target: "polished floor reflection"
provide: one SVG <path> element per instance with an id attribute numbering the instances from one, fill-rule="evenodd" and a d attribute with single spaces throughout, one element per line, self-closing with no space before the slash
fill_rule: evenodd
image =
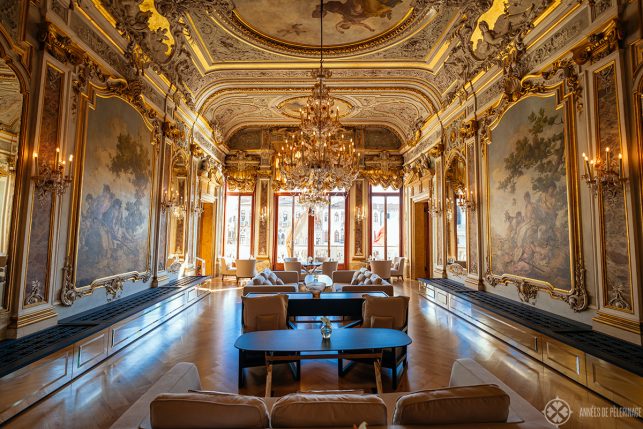
<path id="1" fill-rule="evenodd" d="M 193 361 L 198 367 L 204 388 L 230 392 L 237 392 L 237 353 L 232 344 L 240 333 L 240 289 L 231 282 L 213 281 L 211 294 L 200 302 L 47 398 L 9 423 L 9 428 L 107 428 L 166 371 L 179 361 Z M 612 404 L 574 382 L 521 353 L 418 295 L 416 281 L 406 281 L 396 286 L 396 294 L 411 295 L 409 334 L 414 341 L 409 350 L 409 372 L 403 376 L 399 390 L 404 391 L 435 388 L 447 385 L 453 360 L 467 356 L 475 359 L 538 408 L 543 409 L 546 402 L 558 396 L 569 403 L 573 411 L 572 419 L 562 428 L 600 428 L 604 429 L 643 428 L 641 420 L 581 417 L 581 408 L 608 407 Z M 340 380 L 337 375 L 336 361 L 303 361 L 301 382 L 295 382 L 286 367 L 276 368 L 273 377 L 273 389 L 277 396 L 300 390 L 363 388 L 374 388 L 371 366 L 361 364 Z M 241 393 L 263 396 L 265 373 L 263 368 L 247 370 L 247 384 Z M 390 375 L 385 371 L 383 378 L 384 391 L 390 390 Z"/>

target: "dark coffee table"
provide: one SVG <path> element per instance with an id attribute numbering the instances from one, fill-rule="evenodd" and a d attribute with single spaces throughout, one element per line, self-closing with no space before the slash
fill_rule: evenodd
<path id="1" fill-rule="evenodd" d="M 274 362 L 310 359 L 327 359 L 331 358 L 350 359 L 373 359 L 377 392 L 382 394 L 381 371 L 382 349 L 402 347 L 409 345 L 413 341 L 407 334 L 399 330 L 376 328 L 365 328 L 363 329 L 334 329 L 330 340 L 322 340 L 319 329 L 262 331 L 252 332 L 241 335 L 236 341 L 234 346 L 241 351 L 260 352 L 265 352 L 267 373 L 266 378 L 266 397 L 270 397 L 272 380 L 272 366 Z"/>

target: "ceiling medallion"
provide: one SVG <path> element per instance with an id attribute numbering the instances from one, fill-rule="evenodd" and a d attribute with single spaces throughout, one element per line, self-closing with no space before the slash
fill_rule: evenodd
<path id="1" fill-rule="evenodd" d="M 300 0 L 295 6 L 281 7 L 280 2 L 273 0 L 239 0 L 231 10 L 219 10 L 217 16 L 229 28 L 233 28 L 243 37 L 272 49 L 293 55 L 309 57 L 318 55 L 319 47 L 310 42 L 315 35 L 315 30 L 310 26 L 310 19 L 324 15 L 331 20 L 333 31 L 326 34 L 330 41 L 326 48 L 326 54 L 333 57 L 351 55 L 367 50 L 373 50 L 397 39 L 422 23 L 426 16 L 430 5 L 417 6 L 414 1 L 402 0 L 395 2 L 376 1 L 365 7 L 357 2 L 326 2 L 323 13 L 320 5 L 308 10 L 309 2 Z M 262 14 L 250 13 L 259 9 L 263 10 Z"/>
<path id="2" fill-rule="evenodd" d="M 323 68 L 323 32 L 320 30 L 320 65 L 318 70 L 313 71 L 312 77 L 316 79 L 311 95 L 307 99 L 305 107 L 301 108 L 299 129 L 287 137 L 284 144 L 278 149 L 275 159 L 275 181 L 281 189 L 301 192 L 300 203 L 306 206 L 312 211 L 317 207 L 327 203 L 329 193 L 336 191 L 348 191 L 357 177 L 360 155 L 356 152 L 354 142 L 349 131 L 344 128 L 339 120 L 340 113 L 324 81 L 331 76 L 330 71 Z M 323 29 L 324 3 L 320 0 L 320 29 Z"/>

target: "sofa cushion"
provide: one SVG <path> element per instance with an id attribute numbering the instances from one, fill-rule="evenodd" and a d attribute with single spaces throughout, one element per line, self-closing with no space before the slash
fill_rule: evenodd
<path id="1" fill-rule="evenodd" d="M 252 278 L 251 283 L 253 285 L 259 286 L 260 285 L 273 285 L 262 275 L 260 274 Z"/>
<path id="2" fill-rule="evenodd" d="M 365 421 L 369 426 L 386 425 L 387 421 L 387 410 L 384 401 L 376 395 L 332 394 L 302 394 L 298 393 L 284 396 L 275 402 L 271 414 L 271 423 L 273 427 L 288 428 L 294 428 L 351 427 Z"/>
<path id="3" fill-rule="evenodd" d="M 359 270 L 355 271 L 351 280 L 351 284 L 354 285 L 363 284 L 361 283 L 365 278 L 365 276 L 366 268 L 361 267 Z"/>
<path id="4" fill-rule="evenodd" d="M 364 295 L 364 300 L 362 308 L 363 327 L 370 328 L 374 317 L 393 317 L 393 329 L 402 329 L 406 324 L 407 320 L 409 297 L 405 296 L 389 297 L 380 297 Z"/>
<path id="5" fill-rule="evenodd" d="M 275 327 L 271 329 L 287 329 L 287 315 L 288 295 L 273 295 L 253 297 L 242 296 L 243 310 L 243 326 L 245 332 L 259 331 L 259 325 L 263 326 L 268 321 L 267 316 L 276 318 Z"/>
<path id="6" fill-rule="evenodd" d="M 496 385 L 488 384 L 487 385 L 465 386 L 414 392 L 399 398 L 396 405 L 393 417 L 393 424 L 406 425 L 437 425 L 506 422 L 509 413 L 510 397 Z"/>
<path id="7" fill-rule="evenodd" d="M 218 391 L 208 393 L 166 393 L 158 395 L 150 404 L 150 420 L 153 429 L 185 429 L 228 428 L 265 428 L 269 426 L 269 417 L 265 403 L 259 398 L 248 396 L 224 394 L 218 394 Z"/>

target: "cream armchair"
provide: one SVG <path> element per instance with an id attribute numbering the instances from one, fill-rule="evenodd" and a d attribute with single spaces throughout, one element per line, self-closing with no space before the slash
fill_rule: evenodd
<path id="1" fill-rule="evenodd" d="M 385 280 L 390 281 L 391 275 L 391 271 L 392 261 L 388 260 L 375 260 L 370 262 L 371 272 L 378 275 Z"/>
<path id="2" fill-rule="evenodd" d="M 391 273 L 390 271 L 391 278 L 396 277 L 400 278 L 404 281 L 404 274 L 406 262 L 406 258 L 404 257 L 396 257 L 393 261 L 391 268 Z"/>
<path id="3" fill-rule="evenodd" d="M 256 260 L 252 259 L 236 259 L 236 273 L 237 283 L 241 279 L 245 278 L 250 279 L 254 277 L 257 273 L 256 268 Z"/>
<path id="4" fill-rule="evenodd" d="M 222 277 L 222 281 L 226 276 L 236 276 L 236 268 L 234 260 L 232 258 L 224 257 L 219 257 L 219 265 L 220 273 Z"/>

